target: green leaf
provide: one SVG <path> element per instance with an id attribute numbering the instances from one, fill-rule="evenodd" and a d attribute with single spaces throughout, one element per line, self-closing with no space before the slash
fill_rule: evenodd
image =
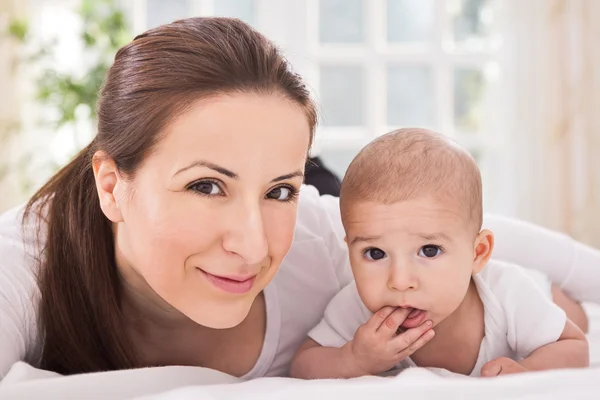
<path id="1" fill-rule="evenodd" d="M 29 31 L 28 21 L 19 19 L 15 19 L 10 22 L 8 28 L 8 32 L 10 36 L 16 39 L 21 42 L 24 42 Z"/>

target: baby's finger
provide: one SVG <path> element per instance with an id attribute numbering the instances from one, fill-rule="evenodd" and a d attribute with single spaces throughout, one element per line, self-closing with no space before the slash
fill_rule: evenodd
<path id="1" fill-rule="evenodd" d="M 412 310 L 403 308 L 396 308 L 385 320 L 379 327 L 378 332 L 389 338 L 395 336 L 399 327 L 404 321 Z"/>
<path id="2" fill-rule="evenodd" d="M 399 353 L 405 351 L 409 353 L 403 357 L 405 357 L 413 353 L 420 348 L 436 334 L 431 328 L 433 324 L 429 320 L 416 327 L 403 332 L 393 339 L 394 344 L 394 348 L 396 348 Z"/>
<path id="3" fill-rule="evenodd" d="M 380 327 L 387 319 L 396 309 L 395 307 L 385 306 L 372 315 L 372 317 L 368 320 L 366 324 L 371 331 L 377 331 Z"/>
<path id="4" fill-rule="evenodd" d="M 497 360 L 492 360 L 484 365 L 481 369 L 480 373 L 481 377 L 491 377 L 498 376 L 502 371 L 502 363 Z"/>
<path id="5" fill-rule="evenodd" d="M 499 375 L 505 375 L 524 372 L 528 370 L 524 366 L 516 361 L 506 357 L 501 358 L 496 360 L 500 361 L 501 371 L 500 369 Z"/>
<path id="6" fill-rule="evenodd" d="M 405 349 L 399 352 L 396 360 L 398 362 L 410 356 L 415 352 L 421 348 L 431 340 L 435 336 L 435 332 L 431 329 L 422 335 L 415 341 Z"/>

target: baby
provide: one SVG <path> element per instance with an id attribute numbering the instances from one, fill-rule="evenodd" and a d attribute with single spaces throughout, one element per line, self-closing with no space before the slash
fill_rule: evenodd
<path id="1" fill-rule="evenodd" d="M 342 183 L 340 205 L 354 280 L 330 301 L 322 320 L 309 334 L 309 338 L 297 353 L 292 365 L 291 375 L 300 378 L 345 378 L 396 372 L 411 366 L 435 367 L 470 376 L 486 376 L 555 368 L 584 367 L 589 366 L 589 351 L 585 335 L 552 300 L 549 281 L 513 265 L 490 259 L 494 243 L 493 233 L 482 227 L 482 187 L 480 173 L 474 159 L 464 150 L 442 135 L 422 129 L 401 129 L 378 138 L 365 147 L 352 162 Z"/>

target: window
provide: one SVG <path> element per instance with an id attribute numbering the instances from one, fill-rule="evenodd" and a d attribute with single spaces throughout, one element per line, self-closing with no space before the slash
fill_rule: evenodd
<path id="1" fill-rule="evenodd" d="M 136 32 L 184 16 L 201 15 L 218 15 L 238 17 L 254 26 L 281 46 L 294 66 L 307 80 L 320 104 L 321 119 L 316 142 L 316 152 L 341 177 L 352 158 L 361 147 L 379 135 L 399 127 L 416 126 L 432 128 L 452 137 L 468 149 L 476 157 L 482 170 L 487 210 L 499 211 L 510 194 L 504 191 L 504 178 L 490 166 L 504 159 L 501 134 L 486 124 L 485 112 L 489 91 L 498 73 L 496 59 L 500 41 L 494 33 L 494 13 L 497 1 L 490 0 L 157 0 L 132 0 L 136 5 Z"/>
<path id="2" fill-rule="evenodd" d="M 507 194 L 501 191 L 502 179 L 490 166 L 503 158 L 498 143 L 503 142 L 496 131 L 490 131 L 484 120 L 484 113 L 488 92 L 498 68 L 496 61 L 499 40 L 493 33 L 494 4 L 489 0 L 308 0 L 307 4 L 308 24 L 304 57 L 313 65 L 311 74 L 322 109 L 322 124 L 319 131 L 319 153 L 325 162 L 340 175 L 344 173 L 351 159 L 362 146 L 379 135 L 400 127 L 417 126 L 435 129 L 452 137 L 468 149 L 479 162 L 483 175 L 487 209 L 500 210 Z"/>
<path id="3" fill-rule="evenodd" d="M 194 16 L 209 16 L 207 15 L 234 17 L 238 18 L 254 26 L 257 24 L 257 0 L 131 0 L 134 5 L 134 31 L 141 32 L 147 29 L 179 19 Z"/>

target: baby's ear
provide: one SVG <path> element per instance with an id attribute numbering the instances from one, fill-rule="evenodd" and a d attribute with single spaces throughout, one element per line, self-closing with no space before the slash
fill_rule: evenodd
<path id="1" fill-rule="evenodd" d="M 472 273 L 475 274 L 481 271 L 485 266 L 489 260 L 491 256 L 493 250 L 494 242 L 494 238 L 493 234 L 490 230 L 484 229 L 477 236 L 475 240 L 474 247 L 474 256 Z"/>

